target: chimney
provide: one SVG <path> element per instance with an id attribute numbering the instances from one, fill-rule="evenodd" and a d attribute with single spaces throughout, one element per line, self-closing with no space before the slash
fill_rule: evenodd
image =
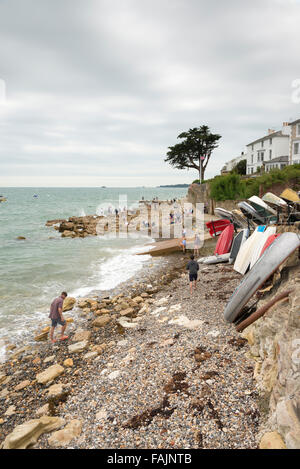
<path id="1" fill-rule="evenodd" d="M 273 129 L 268 129 L 268 135 L 273 134 L 271 133 L 277 132 Z"/>
<path id="2" fill-rule="evenodd" d="M 283 127 L 285 127 L 289 126 L 289 123 L 287 122 L 283 122 Z"/>

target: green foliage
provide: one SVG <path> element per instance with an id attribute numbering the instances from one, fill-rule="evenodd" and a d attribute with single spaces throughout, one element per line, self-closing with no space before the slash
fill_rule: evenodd
<path id="1" fill-rule="evenodd" d="M 265 173 L 260 176 L 246 179 L 242 178 L 237 174 L 230 174 L 216 177 L 210 181 L 210 191 L 212 199 L 217 201 L 228 200 L 237 200 L 246 199 L 254 195 L 259 195 L 259 190 L 261 186 L 265 192 L 266 190 L 275 184 L 283 184 L 289 181 L 295 181 L 300 190 L 300 164 L 287 166 L 283 170 L 275 169 L 267 173 Z"/>
<path id="2" fill-rule="evenodd" d="M 221 138 L 221 136 L 217 134 L 212 134 L 208 126 L 203 125 L 198 128 L 189 129 L 189 131 L 181 133 L 178 137 L 181 142 L 168 148 L 167 156 L 165 160 L 167 162 L 172 166 L 178 169 L 196 169 L 199 173 L 199 178 L 204 179 L 204 174 L 209 160 L 214 149 L 218 148 L 218 143 Z"/>
<path id="3" fill-rule="evenodd" d="M 242 175 L 246 175 L 247 161 L 245 158 L 244 160 L 242 160 L 232 169 L 231 173 L 234 173 Z"/>

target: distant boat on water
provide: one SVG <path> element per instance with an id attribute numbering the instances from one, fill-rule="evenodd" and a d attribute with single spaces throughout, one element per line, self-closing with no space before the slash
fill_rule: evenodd
<path id="1" fill-rule="evenodd" d="M 39 195 L 35 194 L 34 193 L 33 198 L 38 198 L 38 196 Z"/>
<path id="2" fill-rule="evenodd" d="M 0 202 L 5 202 L 8 200 L 2 195 L 0 195 Z"/>

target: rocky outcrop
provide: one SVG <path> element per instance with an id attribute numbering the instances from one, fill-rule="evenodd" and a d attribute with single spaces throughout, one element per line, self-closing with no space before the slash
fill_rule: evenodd
<path id="1" fill-rule="evenodd" d="M 256 362 L 254 374 L 260 395 L 261 407 L 265 417 L 265 422 L 261 431 L 261 447 L 282 447 L 281 439 L 286 447 L 292 449 L 300 449 L 300 269 L 299 265 L 295 267 L 290 267 L 288 273 L 288 279 L 281 284 L 276 294 L 288 288 L 294 290 L 290 295 L 274 305 L 266 314 L 250 326 L 246 328 L 242 335 L 248 340 L 252 356 Z M 259 303 L 263 306 L 263 300 Z"/>
<path id="2" fill-rule="evenodd" d="M 139 210 L 134 214 L 127 213 L 127 225 L 123 225 L 123 219 L 118 215 L 115 217 L 112 216 L 108 217 L 93 215 L 89 215 L 81 217 L 71 217 L 67 220 L 53 220 L 47 221 L 46 226 L 54 226 L 54 228 L 58 230 L 62 237 L 72 238 L 79 237 L 84 238 L 87 236 L 93 236 L 102 235 L 113 230 L 117 232 L 122 231 L 128 231 L 130 224 L 139 214 Z"/>

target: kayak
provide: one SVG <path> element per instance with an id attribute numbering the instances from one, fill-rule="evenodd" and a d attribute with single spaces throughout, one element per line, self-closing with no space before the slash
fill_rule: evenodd
<path id="1" fill-rule="evenodd" d="M 244 278 L 231 297 L 224 311 L 224 316 L 227 322 L 235 322 L 239 317 L 244 307 L 255 293 L 278 268 L 294 251 L 300 247 L 300 239 L 299 235 L 295 233 L 287 232 L 276 238 L 274 242 L 266 249 L 264 253 Z"/>

